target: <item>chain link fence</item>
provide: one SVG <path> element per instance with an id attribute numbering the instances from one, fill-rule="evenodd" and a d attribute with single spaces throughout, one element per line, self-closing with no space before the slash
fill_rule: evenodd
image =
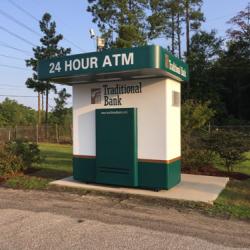
<path id="1" fill-rule="evenodd" d="M 17 126 L 13 128 L 0 128 L 0 142 L 5 142 L 18 139 L 26 140 L 38 143 L 40 142 L 61 143 L 72 143 L 72 126 L 60 126 L 56 124 L 57 125 L 52 125 L 46 126 L 46 125 L 24 126 Z"/>
<path id="2" fill-rule="evenodd" d="M 225 131 L 232 132 L 232 133 L 237 132 L 241 133 L 241 135 L 249 140 L 250 143 L 250 125 L 225 125 L 223 126 L 212 126 L 208 128 L 208 132 L 216 131 L 221 130 Z"/>

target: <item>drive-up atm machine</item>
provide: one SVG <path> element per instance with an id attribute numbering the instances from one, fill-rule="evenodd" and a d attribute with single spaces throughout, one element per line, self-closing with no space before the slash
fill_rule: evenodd
<path id="1" fill-rule="evenodd" d="M 188 79 L 188 69 L 187 65 L 159 46 L 147 46 L 138 48 L 122 49 L 114 49 L 97 52 L 74 55 L 39 61 L 39 79 L 72 86 L 73 90 L 73 176 L 75 180 L 91 183 L 97 183 L 154 189 L 168 189 L 177 185 L 180 181 L 181 165 L 180 167 L 181 149 L 180 106 L 181 82 Z"/>

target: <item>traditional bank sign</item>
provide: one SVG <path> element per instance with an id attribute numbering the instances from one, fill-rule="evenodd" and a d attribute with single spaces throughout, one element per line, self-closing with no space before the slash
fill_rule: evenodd
<path id="1" fill-rule="evenodd" d="M 96 81 L 102 81 L 121 80 L 130 78 L 132 79 L 141 78 L 142 74 L 144 78 L 150 78 L 171 76 L 179 80 L 188 80 L 188 68 L 186 64 L 159 46 L 146 46 L 144 47 L 125 49 L 115 49 L 98 52 L 79 54 L 70 56 L 54 58 L 46 60 L 42 60 L 39 62 L 38 71 L 39 79 L 44 80 L 50 79 L 67 84 L 72 85 L 79 82 L 84 83 Z"/>
<path id="2" fill-rule="evenodd" d="M 159 46 L 148 46 L 139 48 L 121 49 L 113 49 L 97 52 L 74 55 L 38 61 L 38 76 L 40 80 L 47 80 L 72 86 L 73 99 L 73 176 L 75 180 L 84 182 L 151 189 L 155 190 L 172 188 L 180 182 L 181 174 L 181 109 L 180 105 L 181 87 L 182 82 L 188 80 L 188 66 L 183 62 Z"/>
<path id="3" fill-rule="evenodd" d="M 142 84 L 143 83 L 139 82 L 137 83 L 125 84 L 121 83 L 114 85 L 116 86 L 111 86 L 107 84 L 102 85 L 102 88 L 92 88 L 91 91 L 91 104 L 101 104 L 103 97 L 104 106 L 121 106 L 122 104 L 122 95 L 133 94 L 137 94 L 142 93 Z"/>

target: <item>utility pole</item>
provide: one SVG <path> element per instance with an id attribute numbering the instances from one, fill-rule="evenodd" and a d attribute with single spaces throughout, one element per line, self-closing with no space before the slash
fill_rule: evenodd
<path id="1" fill-rule="evenodd" d="M 40 93 L 38 90 L 37 94 L 38 92 L 38 116 L 37 123 L 40 124 Z"/>

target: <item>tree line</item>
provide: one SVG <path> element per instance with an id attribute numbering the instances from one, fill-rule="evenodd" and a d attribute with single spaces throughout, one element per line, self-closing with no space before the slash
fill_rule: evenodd
<path id="1" fill-rule="evenodd" d="M 38 124 L 38 111 L 29 107 L 23 105 L 14 100 L 7 98 L 2 102 L 0 104 L 0 128 L 6 127 L 11 128 L 18 126 L 34 126 Z M 67 94 L 65 89 L 61 89 L 63 90 L 59 91 L 55 100 L 56 105 L 52 110 L 48 112 L 48 125 L 58 124 L 63 127 L 70 127 L 72 124 L 72 108 L 66 108 L 65 106 L 67 103 L 67 98 L 70 96 Z M 40 112 L 41 118 L 45 116 L 45 112 Z"/>
<path id="2" fill-rule="evenodd" d="M 190 99 L 201 101 L 211 101 L 211 106 L 216 112 L 215 123 L 225 123 L 236 120 L 250 120 L 250 104 L 249 100 L 250 88 L 250 4 L 243 10 L 229 20 L 227 25 L 231 25 L 227 32 L 227 39 L 218 36 L 215 30 L 207 31 L 202 30 L 202 23 L 207 22 L 202 11 L 203 0 L 112 0 L 108 1 L 96 0 L 88 0 L 88 6 L 87 11 L 91 13 L 93 17 L 93 22 L 97 24 L 102 35 L 106 40 L 106 48 L 122 48 L 147 45 L 157 38 L 166 38 L 166 47 L 171 53 L 184 60 L 189 64 L 190 72 L 190 81 L 182 84 L 183 101 Z M 185 41 L 185 49 L 182 43 Z"/>
<path id="3" fill-rule="evenodd" d="M 227 32 L 227 38 L 219 37 L 215 30 L 203 31 L 202 24 L 207 21 L 202 10 L 203 0 L 111 0 L 107 1 L 101 0 L 88 0 L 87 11 L 92 14 L 92 21 L 96 23 L 102 36 L 106 42 L 105 49 L 114 48 L 123 48 L 146 45 L 158 38 L 165 38 L 166 43 L 165 48 L 178 57 L 184 60 L 189 64 L 190 74 L 190 80 L 182 85 L 183 102 L 190 99 L 203 102 L 210 101 L 210 106 L 216 113 L 214 119 L 216 124 L 234 122 L 239 120 L 250 121 L 250 104 L 249 100 L 250 88 L 250 4 L 227 22 L 230 27 Z M 71 52 L 71 48 L 64 48 L 59 45 L 64 35 L 56 33 L 56 24 L 49 13 L 45 13 L 38 25 L 43 35 L 40 40 L 40 45 L 33 48 L 34 56 L 26 60 L 27 67 L 32 67 L 34 73 L 26 82 L 27 87 L 35 90 L 38 94 L 38 115 L 40 111 L 40 103 L 46 95 L 45 123 L 48 123 L 48 98 L 50 91 L 57 92 L 56 87 L 52 81 L 39 81 L 37 75 L 38 60 L 67 55 Z"/>

